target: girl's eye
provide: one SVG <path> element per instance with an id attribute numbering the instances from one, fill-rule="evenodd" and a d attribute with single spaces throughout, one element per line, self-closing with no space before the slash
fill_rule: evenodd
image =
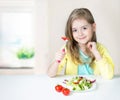
<path id="1" fill-rule="evenodd" d="M 71 31 L 73 32 L 77 32 L 77 30 L 75 29 L 73 30 Z"/>
<path id="2" fill-rule="evenodd" d="M 84 27 L 82 28 L 85 30 L 88 28 Z"/>

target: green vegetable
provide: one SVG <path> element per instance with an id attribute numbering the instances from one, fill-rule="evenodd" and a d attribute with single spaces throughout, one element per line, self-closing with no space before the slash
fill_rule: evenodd
<path id="1" fill-rule="evenodd" d="M 35 55 L 34 50 L 33 48 L 21 48 L 16 52 L 18 53 L 16 53 L 18 58 L 21 59 L 29 59 L 33 57 L 34 57 L 34 53 Z"/>
<path id="2" fill-rule="evenodd" d="M 66 83 L 68 86 L 72 86 L 72 89 L 75 91 L 83 91 L 91 88 L 92 86 L 92 85 L 91 81 L 86 79 L 85 77 L 81 77 L 77 76 L 78 77 L 74 77 L 66 82 Z"/>

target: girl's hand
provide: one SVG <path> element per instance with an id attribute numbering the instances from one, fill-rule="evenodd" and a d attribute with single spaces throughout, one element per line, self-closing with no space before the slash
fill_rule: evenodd
<path id="1" fill-rule="evenodd" d="M 96 60 L 101 60 L 102 58 L 97 48 L 96 43 L 97 42 L 88 42 L 87 47 L 94 55 Z"/>
<path id="2" fill-rule="evenodd" d="M 94 52 L 99 51 L 97 49 L 96 42 L 88 42 L 87 47 L 94 55 Z"/>
<path id="3" fill-rule="evenodd" d="M 56 61 L 57 61 L 59 64 L 64 57 L 65 55 L 65 49 L 61 49 L 63 50 L 58 51 L 55 56 Z"/>

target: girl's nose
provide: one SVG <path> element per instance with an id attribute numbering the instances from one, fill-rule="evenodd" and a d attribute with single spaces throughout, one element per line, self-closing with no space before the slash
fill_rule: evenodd
<path id="1" fill-rule="evenodd" d="M 80 35 L 83 35 L 83 33 L 81 29 L 79 29 L 78 34 L 78 35 L 82 36 Z"/>

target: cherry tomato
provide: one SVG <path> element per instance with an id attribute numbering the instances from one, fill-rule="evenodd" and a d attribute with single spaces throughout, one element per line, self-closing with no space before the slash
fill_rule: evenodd
<path id="1" fill-rule="evenodd" d="M 66 96 L 68 96 L 70 94 L 70 90 L 68 88 L 64 88 L 62 91 L 62 93 Z"/>
<path id="2" fill-rule="evenodd" d="M 67 40 L 69 39 L 66 37 L 61 37 L 64 41 Z"/>
<path id="3" fill-rule="evenodd" d="M 55 89 L 57 92 L 61 92 L 63 90 L 63 86 L 61 85 L 57 85 L 56 84 Z"/>

